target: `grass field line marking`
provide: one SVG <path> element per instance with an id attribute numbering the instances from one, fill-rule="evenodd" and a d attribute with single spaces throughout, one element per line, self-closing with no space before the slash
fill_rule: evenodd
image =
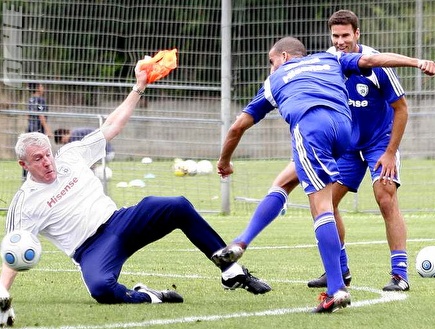
<path id="1" fill-rule="evenodd" d="M 138 328 L 176 324 L 193 323 L 200 321 L 203 322 L 209 322 L 220 321 L 226 319 L 271 316 L 277 316 L 295 313 L 305 313 L 309 312 L 314 308 L 306 306 L 307 307 L 283 308 L 251 312 L 241 312 L 229 314 L 184 317 L 171 319 L 156 319 L 142 322 L 118 323 L 89 326 L 85 325 L 50 327 L 23 327 L 20 329 L 106 329 L 129 328 Z M 407 294 L 400 292 L 386 292 L 368 287 L 352 287 L 351 290 L 357 290 L 366 291 L 379 294 L 379 298 L 354 302 L 348 307 L 352 308 L 368 306 L 377 304 L 403 300 L 407 298 Z"/>
<path id="2" fill-rule="evenodd" d="M 304 245 L 284 246 L 250 246 L 248 250 L 266 250 L 293 249 L 314 248 L 318 246 L 315 244 L 302 244 Z M 160 249 L 146 248 L 146 250 L 157 252 L 161 251 L 162 252 L 198 252 L 197 248 L 173 249 Z M 377 240 L 373 241 L 346 242 L 346 246 L 351 245 L 360 245 L 383 244 L 387 244 L 387 240 Z M 418 238 L 414 239 L 407 239 L 407 242 L 431 242 L 435 241 L 435 238 Z M 59 250 L 53 250 L 49 251 L 42 251 L 47 254 L 52 253 L 64 253 Z"/>
<path id="3" fill-rule="evenodd" d="M 313 248 L 317 248 L 317 244 L 303 244 L 305 245 L 285 246 L 266 246 L 258 247 L 254 246 L 247 248 L 250 250 L 260 250 L 281 249 L 294 249 Z M 345 242 L 346 246 L 355 245 L 361 245 L 382 244 L 387 244 L 387 240 L 376 240 L 372 241 L 368 241 L 350 242 Z M 430 242 L 435 241 L 435 239 L 433 238 L 423 238 L 421 239 L 408 239 L 407 242 Z"/>
<path id="4" fill-rule="evenodd" d="M 317 248 L 317 244 L 304 244 L 302 245 L 298 245 L 290 246 L 286 245 L 282 246 L 249 246 L 248 249 L 251 250 L 277 250 L 296 249 L 313 248 Z M 383 244 L 387 244 L 387 240 L 375 240 L 373 241 L 346 242 L 346 246 L 362 245 Z M 199 250 L 195 248 L 189 248 L 187 249 L 174 249 L 170 250 L 166 249 L 156 249 L 153 251 L 157 251 L 168 252 L 168 251 L 175 252 L 195 252 Z M 435 241 L 435 238 L 420 238 L 416 239 L 407 239 L 407 242 L 431 242 Z"/>

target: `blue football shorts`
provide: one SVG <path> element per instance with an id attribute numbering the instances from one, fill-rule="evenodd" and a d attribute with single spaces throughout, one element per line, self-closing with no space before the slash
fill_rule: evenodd
<path id="1" fill-rule="evenodd" d="M 370 172 L 371 178 L 373 183 L 381 178 L 380 175 L 382 170 L 381 166 L 374 170 L 375 164 L 384 153 L 389 143 L 389 137 L 387 134 L 384 139 L 385 140 L 380 141 L 371 147 L 360 151 L 355 151 L 347 150 L 337 161 L 338 166 L 341 176 L 340 183 L 348 187 L 350 192 L 357 192 L 358 189 L 363 179 L 368 167 Z M 401 184 L 400 177 L 400 152 L 396 151 L 396 165 L 397 171 L 393 180 L 398 188 Z"/>
<path id="2" fill-rule="evenodd" d="M 323 189 L 327 185 L 333 182 L 339 181 L 341 177 L 336 160 L 344 153 L 348 146 L 351 135 L 351 122 L 350 118 L 343 114 L 329 108 L 316 107 L 307 111 L 292 131 L 292 146 L 297 176 L 304 190 L 307 195 Z"/>

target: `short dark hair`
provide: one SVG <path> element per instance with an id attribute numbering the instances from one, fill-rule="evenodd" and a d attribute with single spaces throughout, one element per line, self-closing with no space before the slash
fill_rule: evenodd
<path id="1" fill-rule="evenodd" d="M 333 25 L 346 25 L 350 24 L 355 32 L 359 27 L 359 19 L 357 15 L 353 12 L 349 10 L 340 10 L 332 14 L 328 21 L 328 26 L 330 30 Z"/>
<path id="2" fill-rule="evenodd" d="M 69 129 L 59 128 L 54 131 L 54 140 L 56 144 L 57 144 L 61 143 L 62 139 L 63 136 L 69 134 Z"/>
<path id="3" fill-rule="evenodd" d="M 29 83 L 28 87 L 30 92 L 33 93 L 35 93 L 39 85 L 39 83 Z"/>
<path id="4" fill-rule="evenodd" d="M 291 55 L 294 56 L 302 57 L 307 55 L 306 47 L 304 45 L 301 41 L 296 38 L 292 37 L 284 37 L 276 42 L 273 46 L 272 49 L 277 52 L 279 53 L 284 52 L 286 52 Z"/>

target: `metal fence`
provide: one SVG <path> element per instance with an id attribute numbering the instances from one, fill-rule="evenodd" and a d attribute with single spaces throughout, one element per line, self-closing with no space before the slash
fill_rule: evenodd
<path id="1" fill-rule="evenodd" d="M 118 160 L 138 163 L 144 156 L 170 162 L 177 158 L 215 161 L 219 154 L 222 135 L 238 113 L 254 94 L 268 73 L 267 50 L 275 40 L 286 35 L 298 36 L 311 52 L 324 50 L 330 46 L 327 18 L 337 9 L 351 9 L 361 18 L 361 42 L 383 51 L 392 51 L 423 58 L 435 58 L 435 1 L 371 1 L 227 1 L 200 0 L 192 1 L 98 1 L 31 1 L 3 1 L 1 20 L 2 31 L 0 61 L 3 82 L 0 86 L 0 123 L 4 128 L 0 133 L 0 161 L 14 161 L 13 148 L 17 135 L 25 130 L 29 82 L 42 82 L 45 86 L 49 112 L 48 119 L 52 129 L 94 126 L 121 102 L 133 84 L 133 68 L 136 61 L 144 55 L 151 55 L 161 49 L 178 48 L 179 68 L 162 81 L 151 86 L 124 132 L 113 142 Z M 235 156 L 235 162 L 260 160 L 265 164 L 252 168 L 248 166 L 228 183 L 221 184 L 216 176 L 191 182 L 178 192 L 185 194 L 196 192 L 197 208 L 223 212 L 229 203 L 234 208 L 240 200 L 256 202 L 266 192 L 278 169 L 271 163 L 291 159 L 288 129 L 275 112 L 246 134 Z M 421 196 L 421 191 L 433 196 L 432 187 L 435 182 L 432 160 L 435 156 L 433 100 L 434 80 L 423 77 L 416 70 L 398 69 L 399 75 L 408 95 L 410 118 L 401 148 L 408 174 L 399 193 L 406 210 L 435 210 Z M 351 195 L 345 209 L 363 211 L 377 209 L 370 191 L 370 182 L 366 180 L 367 193 L 360 193 L 356 200 Z M 0 194 L 5 207 L 19 184 L 19 180 L 0 187 Z M 295 205 L 306 207 L 306 198 L 298 192 L 290 199 Z M 168 179 L 173 180 L 172 185 L 164 185 L 167 191 L 179 186 L 179 178 L 172 174 Z M 139 197 L 144 191 L 132 190 L 127 197 Z M 143 176 L 142 169 L 132 165 L 130 171 L 138 170 Z M 1 166 L 0 170 L 4 176 L 10 174 Z M 258 176 L 266 178 L 259 184 Z M 421 181 L 421 172 L 427 173 Z"/>

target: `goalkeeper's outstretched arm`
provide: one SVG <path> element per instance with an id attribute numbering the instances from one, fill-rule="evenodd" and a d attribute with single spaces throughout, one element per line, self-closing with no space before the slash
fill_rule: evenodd
<path id="1" fill-rule="evenodd" d="M 141 60 L 137 62 L 135 69 L 136 83 L 132 90 L 124 101 L 110 114 L 102 125 L 101 129 L 107 141 L 109 141 L 119 134 L 125 126 L 133 113 L 134 110 L 148 83 L 153 82 L 168 75 L 172 70 L 176 68 L 176 51 L 172 51 L 167 54 L 170 54 L 172 59 L 170 67 L 162 66 L 161 52 L 160 52 L 150 60 Z M 150 80 L 150 76 L 154 76 L 152 80 Z"/>

